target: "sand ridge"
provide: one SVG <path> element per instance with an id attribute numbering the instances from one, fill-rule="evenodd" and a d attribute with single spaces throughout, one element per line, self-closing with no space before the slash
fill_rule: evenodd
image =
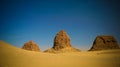
<path id="1" fill-rule="evenodd" d="M 25 50 L 18 48 L 15 47 L 2 41 L 0 41 L 0 67 L 120 67 L 120 50 L 109 50 L 99 51 L 81 52 L 61 53 L 57 54 L 47 53 L 37 52 Z"/>

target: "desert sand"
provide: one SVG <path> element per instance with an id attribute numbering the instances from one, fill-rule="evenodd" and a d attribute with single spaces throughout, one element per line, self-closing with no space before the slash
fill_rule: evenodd
<path id="1" fill-rule="evenodd" d="M 51 53 L 46 53 L 40 52 L 30 51 L 15 47 L 9 44 L 2 41 L 0 41 L 0 67 L 120 67 L 120 50 L 118 49 L 114 50 L 110 50 L 94 51 L 84 51 L 78 52 L 62 53 L 55 54 Z"/>

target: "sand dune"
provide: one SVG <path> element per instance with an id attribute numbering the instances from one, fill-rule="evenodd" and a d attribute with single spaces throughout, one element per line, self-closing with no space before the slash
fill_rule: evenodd
<path id="1" fill-rule="evenodd" d="M 61 53 L 57 54 L 47 53 L 37 52 L 25 50 L 18 48 L 15 47 L 2 41 L 0 41 L 0 67 L 120 67 L 120 50 L 113 50 L 99 51 L 81 52 L 65 53 Z"/>

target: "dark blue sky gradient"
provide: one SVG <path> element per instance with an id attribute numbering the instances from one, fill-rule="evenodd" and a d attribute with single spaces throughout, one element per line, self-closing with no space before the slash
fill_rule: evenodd
<path id="1" fill-rule="evenodd" d="M 63 29 L 68 33 L 71 39 L 71 43 L 76 47 L 82 50 L 87 50 L 91 47 L 94 40 L 97 35 L 114 35 L 118 42 L 120 43 L 120 4 L 119 0 L 1 0 L 0 2 L 1 6 L 0 13 L 0 40 L 3 40 L 13 45 L 18 47 L 22 47 L 24 43 L 30 40 L 32 40 L 39 44 L 40 48 L 43 50 L 50 48 L 53 44 L 53 40 L 57 32 L 58 32 Z"/>

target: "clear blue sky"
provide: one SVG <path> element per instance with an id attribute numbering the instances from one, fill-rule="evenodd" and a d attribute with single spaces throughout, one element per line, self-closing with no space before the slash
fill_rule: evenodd
<path id="1" fill-rule="evenodd" d="M 0 25 L 0 40 L 3 40 L 13 45 L 18 47 L 22 47 L 26 41 L 32 40 L 36 42 L 39 45 L 40 49 L 44 50 L 52 47 L 53 45 L 53 41 L 56 34 L 58 32 L 63 29 L 67 32 L 71 39 L 71 42 L 73 46 L 79 49 L 83 50 L 87 50 L 91 47 L 94 40 L 96 36 L 101 35 L 113 35 L 119 42 L 120 44 L 120 9 L 119 0 L 0 0 Z"/>

